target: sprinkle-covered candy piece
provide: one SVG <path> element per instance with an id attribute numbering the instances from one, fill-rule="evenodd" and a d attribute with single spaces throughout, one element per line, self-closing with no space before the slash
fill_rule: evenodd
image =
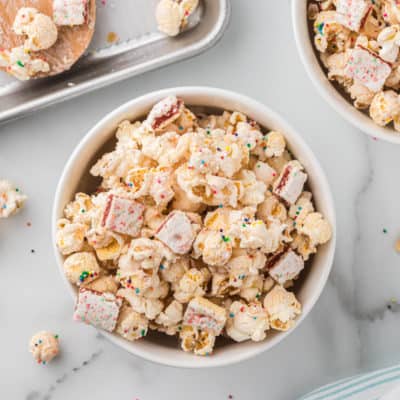
<path id="1" fill-rule="evenodd" d="M 344 70 L 346 76 L 353 79 L 374 92 L 380 91 L 391 72 L 391 66 L 380 58 L 375 54 L 359 46 L 351 51 L 351 53 Z"/>
<path id="2" fill-rule="evenodd" d="M 362 26 L 367 14 L 371 8 L 371 2 L 364 0 L 337 0 L 336 9 L 338 19 L 338 23 L 339 22 L 350 30 L 358 32 Z"/>
<path id="3" fill-rule="evenodd" d="M 122 303 L 122 299 L 110 293 L 101 293 L 85 288 L 81 288 L 79 291 L 77 302 L 75 306 L 75 311 L 73 317 L 74 320 L 83 322 L 105 330 L 111 332 L 115 329 Z"/>
<path id="4" fill-rule="evenodd" d="M 303 168 L 298 161 L 289 161 L 284 167 L 279 177 L 275 182 L 273 186 L 273 193 L 275 194 L 290 204 L 294 204 L 302 192 L 305 183 L 307 179 L 307 174 L 303 173 Z"/>
<path id="5" fill-rule="evenodd" d="M 304 268 L 304 262 L 301 256 L 295 253 L 293 250 L 289 249 L 279 257 L 269 269 L 269 275 L 277 282 L 281 285 L 283 285 L 288 281 L 296 278 L 299 274 Z"/>
<path id="6" fill-rule="evenodd" d="M 73 26 L 85 24 L 87 16 L 89 0 L 53 0 L 53 18 L 56 25 L 63 26 Z"/>
<path id="7" fill-rule="evenodd" d="M 156 237 L 171 249 L 175 254 L 185 254 L 189 252 L 195 238 L 195 233 L 193 228 L 191 222 L 184 212 L 179 211 L 175 211 L 170 213 L 166 220 L 161 224 L 156 233 Z"/>
<path id="8" fill-rule="evenodd" d="M 144 206 L 140 203 L 132 200 L 126 199 L 112 195 L 109 195 L 104 212 L 102 222 L 102 226 L 117 233 L 126 234 L 135 237 L 139 234 L 143 221 Z"/>
<path id="9" fill-rule="evenodd" d="M 220 307 L 206 299 L 198 296 L 190 301 L 184 315 L 183 325 L 187 325 L 202 331 L 206 331 L 216 336 L 220 335 L 225 325 L 227 318 L 225 308 Z"/>

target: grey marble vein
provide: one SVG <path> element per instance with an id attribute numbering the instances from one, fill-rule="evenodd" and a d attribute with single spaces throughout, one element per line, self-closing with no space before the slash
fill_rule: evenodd
<path id="1" fill-rule="evenodd" d="M 103 349 L 99 349 L 91 354 L 89 358 L 85 360 L 77 367 L 73 367 L 70 371 L 65 373 L 55 380 L 55 382 L 51 384 L 45 392 L 41 393 L 37 391 L 33 391 L 27 394 L 25 400 L 49 400 L 53 397 L 54 393 L 60 385 L 64 383 L 74 374 L 78 373 L 82 369 L 94 363 L 100 356 L 103 352 Z"/>

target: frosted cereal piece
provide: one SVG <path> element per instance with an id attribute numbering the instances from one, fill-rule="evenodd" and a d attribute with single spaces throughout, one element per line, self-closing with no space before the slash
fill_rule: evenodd
<path id="1" fill-rule="evenodd" d="M 303 258 L 298 255 L 293 251 L 289 249 L 278 258 L 274 260 L 273 264 L 269 266 L 269 275 L 277 282 L 281 285 L 284 285 L 288 281 L 295 279 L 300 273 L 304 268 L 304 263 Z"/>
<path id="2" fill-rule="evenodd" d="M 80 288 L 73 317 L 74 321 L 80 321 L 110 332 L 114 331 L 117 323 L 120 310 L 122 303 L 122 299 L 110 293 L 99 293 L 86 288 Z"/>
<path id="3" fill-rule="evenodd" d="M 145 208 L 142 204 L 135 201 L 126 199 L 112 195 L 109 195 L 104 212 L 102 222 L 102 226 L 118 233 L 129 235 L 135 237 L 139 235 L 143 222 L 143 213 Z"/>
<path id="4" fill-rule="evenodd" d="M 141 338 L 147 335 L 148 327 L 148 320 L 142 315 L 134 311 L 131 307 L 127 306 L 123 306 L 118 319 L 118 323 L 116 327 L 116 333 L 129 341 L 133 341 Z"/>
<path id="5" fill-rule="evenodd" d="M 53 0 L 53 19 L 57 26 L 73 26 L 85 24 L 87 15 L 89 0 Z"/>
<path id="6" fill-rule="evenodd" d="M 118 283 L 113 276 L 109 275 L 110 276 L 103 276 L 87 283 L 85 281 L 82 286 L 83 286 L 94 291 L 104 293 L 106 292 L 111 293 L 115 295 L 117 293 L 119 285 Z"/>
<path id="7" fill-rule="evenodd" d="M 273 193 L 277 195 L 284 200 L 290 204 L 294 204 L 297 200 L 303 190 L 303 186 L 307 179 L 307 174 L 303 172 L 303 168 L 301 164 L 297 161 L 291 161 L 286 164 L 281 173 L 279 177 L 275 182 L 273 186 Z"/>
<path id="8" fill-rule="evenodd" d="M 196 355 L 203 356 L 207 356 L 211 354 L 213 350 L 215 343 L 216 337 L 211 332 L 207 331 L 201 331 L 191 326 L 183 326 L 180 332 L 181 348 L 186 352 L 192 352 Z"/>
<path id="9" fill-rule="evenodd" d="M 54 335 L 53 333 L 46 331 L 42 331 L 35 334 L 31 339 L 29 345 L 29 350 L 38 364 L 45 364 L 49 362 L 59 354 L 59 348 L 58 335 Z"/>
<path id="10" fill-rule="evenodd" d="M 84 283 L 88 283 L 99 277 L 100 268 L 96 259 L 93 253 L 87 252 L 78 252 L 80 253 L 75 253 L 66 258 L 63 266 L 65 275 L 70 282 L 78 286 Z"/>
<path id="11" fill-rule="evenodd" d="M 202 297 L 196 297 L 190 301 L 184 315 L 183 322 L 183 326 L 190 326 L 196 329 L 209 332 L 215 336 L 220 335 L 226 323 L 226 312 L 224 308 L 218 306 Z"/>
<path id="12" fill-rule="evenodd" d="M 331 227 L 328 221 L 327 222 L 319 212 L 314 212 L 307 215 L 302 225 L 298 227 L 298 231 L 303 234 L 309 237 L 311 242 L 314 246 L 328 242 L 332 236 L 332 232 Z"/>
<path id="13" fill-rule="evenodd" d="M 247 305 L 239 301 L 235 301 L 230 305 L 228 319 L 226 325 L 226 331 L 229 337 L 238 342 L 242 342 L 250 339 L 257 342 L 264 340 L 266 336 L 266 332 L 269 328 L 268 315 L 260 303 L 251 303 Z"/>
<path id="14" fill-rule="evenodd" d="M 70 223 L 70 221 L 66 219 L 61 219 L 57 222 L 56 243 L 58 248 L 60 252 L 64 255 L 66 255 L 82 250 L 84 245 L 85 235 L 87 231 L 87 226 L 83 224 L 77 223 Z"/>
<path id="15" fill-rule="evenodd" d="M 343 25 L 353 31 L 359 31 L 371 7 L 371 3 L 369 1 L 361 0 L 338 0 L 336 4 L 337 20 Z"/>
<path id="16" fill-rule="evenodd" d="M 276 330 L 282 331 L 286 331 L 290 329 L 294 326 L 296 317 L 301 314 L 301 305 L 297 300 L 294 294 L 285 290 L 282 286 L 276 285 L 266 296 L 264 300 L 264 307 L 268 313 L 271 327 Z"/>
<path id="17" fill-rule="evenodd" d="M 374 122 L 381 126 L 385 126 L 394 120 L 397 119 L 400 114 L 400 100 L 399 96 L 395 91 L 391 90 L 383 91 L 376 94 L 373 99 L 369 111 L 370 115 Z"/>
<path id="18" fill-rule="evenodd" d="M 0 180 L 0 218 L 6 218 L 10 216 L 15 215 L 23 206 L 27 198 L 26 196 L 21 193 L 20 189 L 15 187 L 12 183 L 6 180 Z"/>
<path id="19" fill-rule="evenodd" d="M 186 254 L 191 250 L 193 242 L 195 238 L 195 233 L 191 222 L 184 212 L 178 211 L 173 211 L 163 223 L 161 224 L 156 233 L 156 237 L 167 246 L 176 254 Z"/>
<path id="20" fill-rule="evenodd" d="M 25 35 L 27 38 L 24 44 L 24 49 L 32 51 L 38 51 L 47 49 L 54 45 L 57 40 L 58 34 L 57 28 L 51 18 L 45 14 L 39 12 L 37 9 L 33 8 L 24 7 L 19 9 L 15 18 L 13 25 L 14 32 L 18 35 Z"/>
<path id="21" fill-rule="evenodd" d="M 386 80 L 389 76 L 392 70 L 389 64 L 381 59 L 375 54 L 361 47 L 358 47 L 352 50 L 347 62 L 344 72 L 346 76 L 362 84 L 372 91 L 377 92 L 381 90 Z"/>
<path id="22" fill-rule="evenodd" d="M 177 119 L 181 115 L 183 111 L 184 105 L 183 101 L 174 96 L 168 96 L 156 104 L 149 113 L 145 121 L 144 120 L 144 125 L 153 131 L 161 130 Z"/>

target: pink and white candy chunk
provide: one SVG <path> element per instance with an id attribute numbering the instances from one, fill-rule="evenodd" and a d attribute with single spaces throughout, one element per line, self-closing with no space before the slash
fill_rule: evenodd
<path id="1" fill-rule="evenodd" d="M 344 72 L 346 76 L 353 79 L 374 92 L 380 91 L 383 87 L 385 82 L 392 70 L 389 64 L 385 62 L 376 55 L 369 51 L 358 46 L 357 48 L 353 49 L 345 67 Z"/>
<path id="2" fill-rule="evenodd" d="M 301 171 L 301 167 L 296 161 L 287 163 L 273 187 L 273 193 L 275 194 L 290 204 L 294 204 L 297 200 L 303 190 L 304 184 L 307 179 L 307 174 Z"/>
<path id="3" fill-rule="evenodd" d="M 275 281 L 281 285 L 283 285 L 288 281 L 296 278 L 299 274 L 304 268 L 304 261 L 302 257 L 297 254 L 292 250 L 289 249 L 277 260 L 269 270 L 269 274 Z"/>
<path id="4" fill-rule="evenodd" d="M 89 2 L 89 0 L 53 0 L 53 19 L 56 25 L 63 26 L 72 26 L 81 25 L 86 22 L 87 13 Z"/>
<path id="5" fill-rule="evenodd" d="M 182 100 L 177 98 L 176 96 L 168 96 L 156 104 L 149 113 L 145 123 L 150 129 L 154 130 L 163 129 L 179 117 L 182 113 L 184 105 Z"/>
<path id="6" fill-rule="evenodd" d="M 122 299 L 110 293 L 101 293 L 85 288 L 81 288 L 79 291 L 78 298 L 75 307 L 75 311 L 73 317 L 74 320 L 86 323 L 105 330 L 111 333 L 115 329 L 122 303 Z"/>
<path id="7" fill-rule="evenodd" d="M 111 195 L 108 198 L 104 212 L 102 222 L 102 226 L 110 230 L 135 237 L 139 235 L 143 222 L 144 205 L 135 201 Z"/>
<path id="8" fill-rule="evenodd" d="M 176 254 L 186 254 L 191 250 L 193 242 L 195 238 L 195 233 L 193 228 L 191 222 L 184 212 L 178 211 L 173 211 L 167 218 L 158 228 L 156 233 L 156 237 L 167 246 Z"/>
<path id="9" fill-rule="evenodd" d="M 336 9 L 338 20 L 338 22 L 351 30 L 358 32 L 367 14 L 371 8 L 371 2 L 364 0 L 337 0 Z"/>
<path id="10" fill-rule="evenodd" d="M 225 309 L 215 304 L 204 298 L 199 297 L 191 300 L 189 303 L 184 315 L 183 324 L 186 325 L 191 326 L 199 330 L 207 331 L 216 336 L 220 335 L 225 325 L 227 317 Z"/>

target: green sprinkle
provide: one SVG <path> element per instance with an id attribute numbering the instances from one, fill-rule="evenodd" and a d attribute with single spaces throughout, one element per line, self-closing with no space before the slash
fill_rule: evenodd
<path id="1" fill-rule="evenodd" d="M 383 231 L 384 234 L 387 234 L 388 232 L 386 228 L 384 228 Z"/>
<path id="2" fill-rule="evenodd" d="M 146 334 L 146 331 L 147 330 L 143 329 L 141 331 L 141 335 L 143 338 Z"/>
<path id="3" fill-rule="evenodd" d="M 251 144 L 249 143 L 247 143 L 247 147 L 250 148 L 251 146 Z"/>
<path id="4" fill-rule="evenodd" d="M 222 235 L 222 238 L 224 242 L 229 242 L 230 240 L 230 238 L 226 236 Z"/>
<path id="5" fill-rule="evenodd" d="M 233 318 L 234 317 L 234 313 L 231 312 L 229 315 L 230 318 Z"/>
<path id="6" fill-rule="evenodd" d="M 53 336 L 55 337 L 53 338 L 58 339 L 59 337 L 59 335 L 57 334 Z"/>
<path id="7" fill-rule="evenodd" d="M 24 67 L 24 63 L 22 61 L 18 60 L 17 63 L 18 66 L 23 67 Z"/>

